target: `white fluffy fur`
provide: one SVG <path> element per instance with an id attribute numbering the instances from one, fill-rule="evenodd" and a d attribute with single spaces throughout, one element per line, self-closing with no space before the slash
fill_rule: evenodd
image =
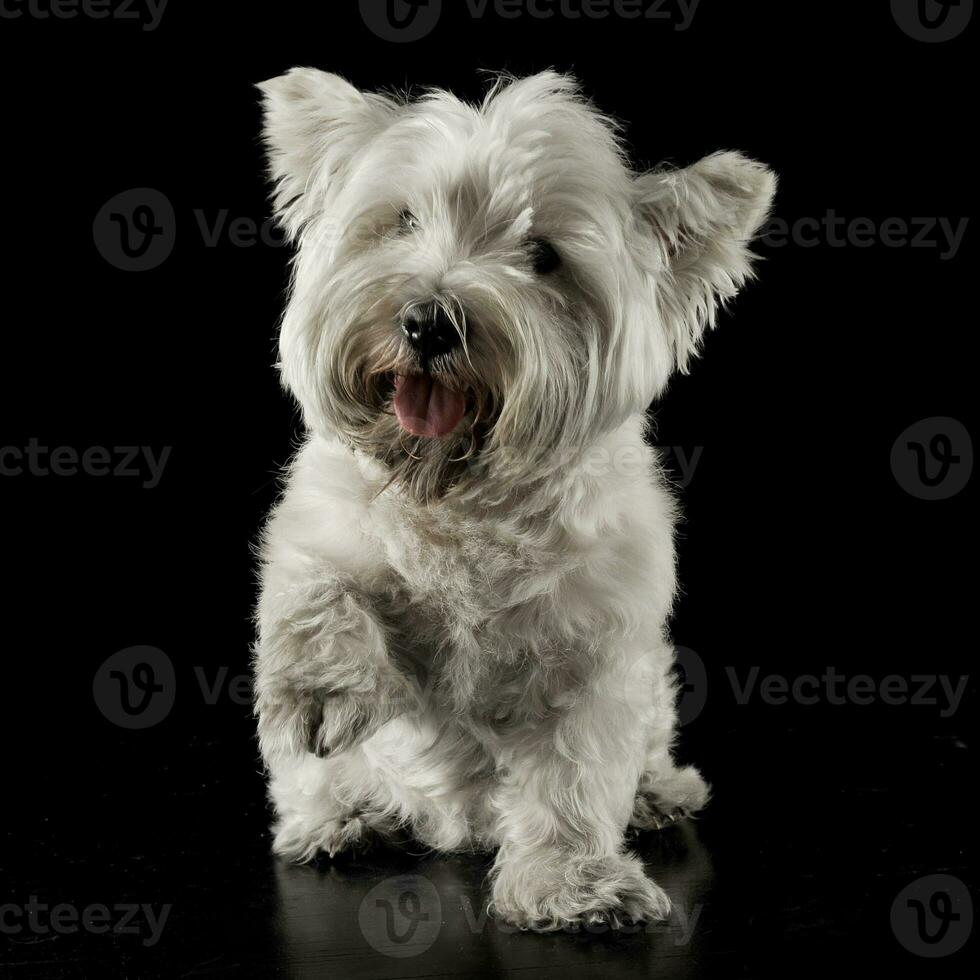
<path id="1" fill-rule="evenodd" d="M 717 153 L 687 169 L 633 173 L 611 123 L 582 98 L 573 80 L 550 72 L 497 84 L 478 107 L 436 90 L 415 101 L 363 94 L 335 75 L 299 68 L 261 85 L 277 211 L 298 248 L 292 290 L 281 333 L 281 373 L 303 409 L 308 432 L 265 533 L 255 666 L 259 737 L 277 813 L 275 849 L 297 861 L 337 852 L 403 827 L 435 849 L 496 848 L 491 901 L 496 914 L 527 928 L 553 929 L 584 921 L 662 918 L 669 899 L 623 846 L 626 826 L 653 827 L 702 807 L 708 790 L 695 769 L 676 767 L 670 754 L 675 722 L 668 620 L 675 591 L 673 535 L 676 509 L 644 433 L 644 412 L 676 368 L 685 369 L 717 309 L 750 275 L 749 241 L 766 217 L 776 183 L 769 170 L 735 153 Z M 464 344 L 431 372 L 471 400 L 458 430 L 440 440 L 407 436 L 391 414 L 392 377 L 415 369 L 399 328 L 404 311 L 419 302 L 438 302 L 450 313 Z M 527 247 L 535 238 L 549 240 L 563 260 L 556 272 L 535 274 Z"/>

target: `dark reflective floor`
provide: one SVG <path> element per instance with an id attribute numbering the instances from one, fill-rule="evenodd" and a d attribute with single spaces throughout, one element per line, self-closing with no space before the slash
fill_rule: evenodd
<path id="1" fill-rule="evenodd" d="M 625 933 L 538 936 L 516 932 L 485 916 L 487 858 L 386 850 L 309 867 L 287 867 L 269 855 L 262 787 L 243 717 L 221 719 L 226 735 L 213 740 L 161 731 L 134 752 L 135 739 L 112 736 L 91 755 L 83 745 L 71 764 L 82 788 L 66 800 L 51 779 L 37 781 L 45 819 L 26 821 L 7 834 L 2 874 L 15 907 L 5 907 L 1 965 L 3 977 L 212 977 L 369 978 L 479 976 L 587 978 L 596 977 L 731 977 L 825 975 L 863 976 L 883 970 L 926 976 L 963 976 L 973 943 L 943 956 L 965 924 L 957 919 L 926 958 L 907 949 L 909 925 L 892 925 L 893 906 L 903 889 L 926 876 L 942 872 L 968 884 L 967 752 L 958 734 L 943 724 L 896 724 L 904 716 L 847 707 L 818 714 L 744 708 L 746 716 L 709 732 L 700 722 L 693 726 L 684 751 L 698 755 L 715 786 L 715 800 L 701 820 L 632 842 L 676 904 L 670 922 Z"/>

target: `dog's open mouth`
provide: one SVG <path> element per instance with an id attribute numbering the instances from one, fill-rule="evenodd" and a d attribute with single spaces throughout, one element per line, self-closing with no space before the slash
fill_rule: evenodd
<path id="1" fill-rule="evenodd" d="M 395 382 L 394 409 L 398 420 L 403 429 L 415 436 L 430 437 L 443 437 L 449 435 L 460 422 L 467 410 L 467 399 L 464 393 L 451 389 L 429 374 L 396 375 Z"/>

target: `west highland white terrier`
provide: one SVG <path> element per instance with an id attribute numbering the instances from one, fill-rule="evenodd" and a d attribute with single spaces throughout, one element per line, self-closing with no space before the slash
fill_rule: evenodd
<path id="1" fill-rule="evenodd" d="M 615 124 L 583 98 L 574 79 L 551 72 L 496 83 L 478 106 L 436 89 L 415 100 L 361 92 L 337 75 L 296 69 L 260 85 L 276 213 L 298 250 L 280 340 L 282 378 L 301 406 L 307 431 L 264 535 L 255 665 L 257 728 L 276 814 L 274 851 L 300 862 L 405 831 L 437 851 L 495 849 L 490 908 L 505 921 L 538 931 L 668 916 L 670 901 L 623 842 L 627 827 L 655 828 L 698 811 L 709 795 L 701 774 L 672 760 L 676 696 L 667 623 L 675 595 L 674 504 L 655 451 L 644 441 L 646 411 L 675 370 L 684 371 L 722 304 L 751 276 L 749 243 L 769 212 L 776 182 L 771 171 L 735 152 L 718 152 L 685 169 L 631 170 Z"/>

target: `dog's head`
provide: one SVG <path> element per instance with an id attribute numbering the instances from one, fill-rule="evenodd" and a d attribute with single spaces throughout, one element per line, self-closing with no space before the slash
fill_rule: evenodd
<path id="1" fill-rule="evenodd" d="M 480 106 L 467 105 L 445 91 L 432 91 L 414 102 L 361 92 L 337 76 L 310 69 L 296 69 L 260 85 L 265 101 L 265 133 L 279 219 L 298 246 L 291 297 L 281 328 L 281 368 L 312 429 L 333 433 L 387 463 L 396 479 L 422 500 L 541 476 L 651 404 L 674 369 L 685 370 L 720 302 L 732 297 L 750 274 L 749 242 L 767 215 L 776 184 L 768 169 L 735 153 L 717 153 L 684 170 L 631 171 L 612 123 L 581 97 L 573 79 L 550 72 L 495 85 Z"/>

